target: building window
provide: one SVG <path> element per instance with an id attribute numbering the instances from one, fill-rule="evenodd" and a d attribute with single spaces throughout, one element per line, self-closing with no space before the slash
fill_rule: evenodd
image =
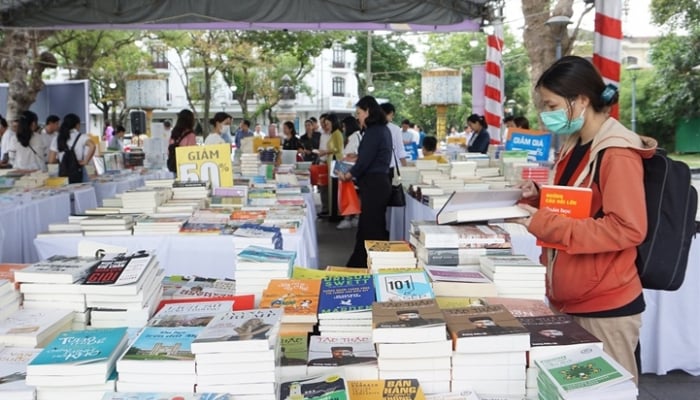
<path id="1" fill-rule="evenodd" d="M 638 58 L 634 56 L 626 56 L 625 58 L 624 56 L 623 63 L 625 65 L 634 65 L 638 64 Z"/>
<path id="2" fill-rule="evenodd" d="M 334 46 L 333 47 L 333 57 L 332 61 L 334 69 L 335 68 L 345 68 L 345 51 L 340 45 L 336 45 Z"/>
<path id="3" fill-rule="evenodd" d="M 153 49 L 151 53 L 152 59 L 152 64 L 153 68 L 158 69 L 168 69 L 169 65 L 166 54 L 165 50 L 161 49 Z"/>
<path id="4" fill-rule="evenodd" d="M 334 77 L 332 81 L 332 95 L 335 96 L 345 96 L 345 79 L 341 77 Z"/>

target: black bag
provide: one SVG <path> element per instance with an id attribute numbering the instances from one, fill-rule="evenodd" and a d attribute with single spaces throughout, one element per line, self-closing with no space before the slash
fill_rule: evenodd
<path id="1" fill-rule="evenodd" d="M 59 177 L 68 177 L 69 183 L 81 183 L 83 180 L 83 167 L 78 160 L 74 150 L 79 138 L 83 134 L 79 133 L 72 145 L 70 149 L 63 152 L 63 155 L 59 164 Z"/>
<path id="2" fill-rule="evenodd" d="M 401 183 L 394 185 L 392 181 L 391 194 L 388 205 L 390 207 L 405 207 L 406 205 L 405 193 L 403 187 Z M 399 182 L 401 178 L 399 164 L 395 154 L 392 147 L 392 151 L 395 162 L 396 175 L 398 176 Z"/>
<path id="3" fill-rule="evenodd" d="M 673 291 L 679 289 L 684 280 L 692 238 L 697 233 L 696 217 L 698 198 L 697 192 L 691 184 L 691 173 L 687 164 L 669 159 L 664 149 L 658 149 L 650 159 L 643 159 L 644 181 L 648 231 L 645 239 L 637 248 L 636 264 L 643 287 L 647 289 L 666 290 Z M 593 182 L 598 183 L 600 166 L 604 150 L 599 153 Z M 602 216 L 602 210 L 595 216 Z"/>
<path id="4" fill-rule="evenodd" d="M 192 132 L 188 131 L 180 135 L 173 143 L 169 144 L 168 149 L 168 157 L 166 163 L 168 170 L 173 173 L 177 174 L 176 153 L 176 149 L 180 144 L 180 143 L 187 135 Z"/>

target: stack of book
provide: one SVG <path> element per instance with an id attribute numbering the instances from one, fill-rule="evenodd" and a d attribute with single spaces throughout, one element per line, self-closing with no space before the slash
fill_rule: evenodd
<path id="1" fill-rule="evenodd" d="M 540 372 L 537 377 L 540 398 L 559 400 L 576 399 L 601 399 L 632 400 L 637 399 L 638 390 L 632 378 L 632 374 L 605 353 L 598 346 L 593 345 L 557 354 L 548 358 L 534 360 Z"/>
<path id="2" fill-rule="evenodd" d="M 0 378 L 0 398 L 16 400 L 35 400 L 35 388 L 26 384 L 26 370 L 28 364 L 42 349 L 27 348 L 23 347 L 6 347 L 0 346 Z"/>
<path id="3" fill-rule="evenodd" d="M 236 280 L 195 277 L 188 278 L 180 276 L 167 276 L 162 280 L 163 290 L 162 300 L 159 305 L 159 309 L 166 304 L 182 302 L 211 301 L 235 301 L 235 309 L 247 309 L 253 307 L 253 301 L 247 301 L 248 296 L 236 296 Z"/>
<path id="4" fill-rule="evenodd" d="M 411 242 L 415 247 L 419 266 L 478 266 L 480 257 L 486 255 L 511 255 L 511 243 L 510 234 L 502 228 L 496 225 L 475 224 L 453 225 L 438 225 L 433 221 L 412 221 L 411 226 Z"/>
<path id="5" fill-rule="evenodd" d="M 182 226 L 187 221 L 187 217 L 154 217 L 146 215 L 141 215 L 136 218 L 133 233 L 134 236 L 147 235 L 168 235 L 177 234 Z"/>
<path id="6" fill-rule="evenodd" d="M 57 337 L 27 365 L 26 384 L 36 387 L 37 399 L 55 400 L 70 399 L 84 399 L 99 400 L 105 391 L 115 391 L 115 363 L 127 346 L 127 328 L 114 328 L 63 332 Z"/>
<path id="7" fill-rule="evenodd" d="M 283 249 L 283 239 L 281 231 L 279 228 L 270 226 L 264 226 L 260 224 L 250 223 L 242 223 L 233 233 L 234 238 L 235 236 L 234 245 L 236 250 L 241 251 L 250 246 L 258 246 L 273 249 Z"/>
<path id="8" fill-rule="evenodd" d="M 174 181 L 172 188 L 173 200 L 195 200 L 206 199 L 210 194 L 210 185 L 208 182 L 190 181 Z"/>
<path id="9" fill-rule="evenodd" d="M 444 316 L 434 299 L 374 303 L 372 312 L 373 318 L 373 326 L 372 339 L 377 347 L 379 375 L 379 379 L 404 379 L 408 377 L 418 379 L 426 393 L 440 393 L 449 392 L 450 388 L 452 343 L 446 336 L 446 324 Z"/>
<path id="10" fill-rule="evenodd" d="M 413 250 L 410 246 L 408 242 L 400 241 L 385 241 L 365 240 L 365 246 L 368 256 L 368 266 L 371 272 L 377 272 L 382 269 L 399 269 L 416 268 L 417 261 Z"/>
<path id="11" fill-rule="evenodd" d="M 474 161 L 454 161 L 450 163 L 451 167 L 450 172 L 450 176 L 454 178 L 464 179 L 466 178 L 471 179 L 476 176 L 477 163 Z"/>
<path id="12" fill-rule="evenodd" d="M 493 281 L 497 288 L 498 292 L 498 296 L 505 297 L 525 298 L 541 300 L 544 299 L 546 290 L 545 283 L 545 277 L 546 267 L 530 259 L 524 255 L 506 255 L 502 256 L 494 255 L 487 255 L 480 258 L 481 271 Z"/>
<path id="13" fill-rule="evenodd" d="M 320 279 L 272 279 L 263 293 L 260 303 L 260 308 L 281 308 L 283 310 L 281 334 L 303 332 L 312 332 L 317 322 L 317 315 L 321 281 Z"/>
<path id="14" fill-rule="evenodd" d="M 211 209 L 213 208 L 203 209 L 201 208 L 194 211 L 184 224 L 180 227 L 180 234 L 210 234 L 219 235 L 224 231 L 230 219 L 229 212 L 225 209 L 217 208 Z"/>
<path id="15" fill-rule="evenodd" d="M 282 309 L 268 309 L 230 312 L 218 316 L 211 320 L 190 345 L 195 356 L 196 370 L 197 392 L 209 392 L 228 393 L 241 398 L 257 398 L 274 399 L 276 394 L 278 378 L 276 370 L 279 365 L 279 333 L 282 315 Z"/>
<path id="16" fill-rule="evenodd" d="M 23 304 L 25 309 L 64 309 L 73 313 L 72 328 L 76 330 L 84 329 L 89 322 L 89 315 L 85 295 L 82 291 L 81 284 L 95 266 L 99 263 L 99 259 L 84 257 L 53 256 L 47 259 L 37 262 L 22 270 L 15 272 L 15 280 L 20 286 L 20 290 L 24 298 Z"/>
<path id="17" fill-rule="evenodd" d="M 344 335 L 324 336 L 310 336 L 307 375 L 312 376 L 330 372 L 342 368 L 347 379 L 351 381 L 358 380 L 374 380 L 378 379 L 377 355 L 371 335 L 352 335 L 348 333 Z"/>
<path id="18" fill-rule="evenodd" d="M 49 223 L 47 232 L 43 232 L 38 235 L 38 237 L 56 236 L 82 236 L 83 234 L 82 228 L 80 224 L 80 219 L 87 218 L 83 216 L 77 217 L 73 216 L 69 216 L 69 221 L 65 222 Z"/>
<path id="19" fill-rule="evenodd" d="M 274 226 L 280 228 L 282 233 L 294 233 L 301 227 L 302 223 L 306 216 L 304 208 L 299 206 L 278 206 L 269 208 L 263 220 L 263 226 Z"/>
<path id="20" fill-rule="evenodd" d="M 275 187 L 262 187 L 256 186 L 249 189 L 248 196 L 248 205 L 251 206 L 265 207 L 266 206 L 275 206 L 277 203 L 277 198 L 276 191 Z"/>
<path id="21" fill-rule="evenodd" d="M 230 209 L 241 208 L 247 204 L 247 200 L 248 186 L 237 185 L 239 186 L 227 187 L 219 187 L 213 188 L 210 200 L 210 207 L 215 208 L 225 208 Z"/>
<path id="22" fill-rule="evenodd" d="M 256 153 L 243 153 L 240 157 L 240 174 L 245 177 L 257 176 L 259 173 L 260 167 L 262 164 L 260 161 L 259 155 Z"/>
<path id="23" fill-rule="evenodd" d="M 550 183 L 550 175 L 552 170 L 546 166 L 533 166 L 529 167 L 523 167 L 520 174 L 520 181 L 526 181 L 530 180 L 535 182 L 540 185 L 544 185 Z"/>
<path id="24" fill-rule="evenodd" d="M 519 396 L 526 396 L 526 354 L 530 347 L 530 335 L 528 330 L 509 312 L 501 305 L 449 309 L 444 310 L 448 330 L 454 342 L 454 353 L 452 359 L 452 390 L 456 391 L 474 389 L 477 393 Z"/>
<path id="25" fill-rule="evenodd" d="M 304 205 L 305 201 L 304 197 L 302 193 L 302 189 L 300 185 L 280 184 L 278 183 L 275 190 L 276 198 L 276 203 L 281 205 L 292 206 L 300 206 Z"/>
<path id="26" fill-rule="evenodd" d="M 339 370 L 328 374 L 317 376 L 298 378 L 284 381 L 281 383 L 277 399 L 293 400 L 294 399 L 314 399 L 318 400 L 325 399 L 350 399 L 348 387 L 348 383 L 343 372 Z M 366 399 L 395 398 L 391 396 L 381 397 L 383 396 L 368 396 L 366 397 L 358 395 L 352 399 Z"/>
<path id="27" fill-rule="evenodd" d="M 290 278 L 296 257 L 296 252 L 292 251 L 279 250 L 258 246 L 248 246 L 237 255 L 235 271 L 235 276 L 239 293 L 247 293 L 254 294 L 259 300 L 264 290 L 268 287 L 271 279 L 277 279 Z"/>
<path id="28" fill-rule="evenodd" d="M 372 329 L 372 305 L 376 298 L 373 280 L 370 274 L 350 276 L 330 276 L 322 279 L 318 311 L 319 331 L 322 336 L 335 336 L 344 334 L 363 335 L 371 335 Z"/>
<path id="29" fill-rule="evenodd" d="M 43 347 L 52 340 L 60 333 L 71 328 L 73 317 L 73 312 L 68 310 L 54 309 L 21 309 L 11 314 L 5 319 L 0 321 L 0 345 L 22 347 Z"/>
<path id="30" fill-rule="evenodd" d="M 157 207 L 155 213 L 150 214 L 151 216 L 158 217 L 188 217 L 192 215 L 195 210 L 205 206 L 205 199 L 198 199 L 172 200 L 172 199 Z"/>
<path id="31" fill-rule="evenodd" d="M 87 305 L 90 309 L 91 325 L 95 327 L 143 327 L 154 312 L 162 297 L 162 288 L 163 270 L 159 268 L 155 255 L 141 251 L 133 254 L 107 254 L 91 271 L 83 282 L 81 290 L 85 295 Z"/>
<path id="32" fill-rule="evenodd" d="M 475 268 L 452 267 L 425 266 L 425 270 L 429 277 L 435 297 L 474 297 L 497 296 L 497 289 L 493 282 L 480 271 Z"/>
<path id="33" fill-rule="evenodd" d="M 20 292 L 16 288 L 12 281 L 4 279 L 0 279 L 0 320 L 5 319 L 9 315 L 19 309 L 21 298 Z"/>
<path id="34" fill-rule="evenodd" d="M 83 219 L 79 222 L 84 235 L 87 236 L 125 236 L 132 235 L 132 230 L 134 223 L 134 217 L 130 215 L 107 215 L 103 216 L 96 216 Z"/>
<path id="35" fill-rule="evenodd" d="M 152 213 L 156 211 L 157 207 L 164 203 L 170 198 L 172 197 L 172 191 L 169 189 L 159 188 L 143 187 L 136 189 L 129 190 L 121 194 L 122 206 L 121 213 L 132 213 L 136 214 L 145 213 Z"/>
<path id="36" fill-rule="evenodd" d="M 147 326 L 117 363 L 119 377 L 117 388 L 119 392 L 138 391 L 151 392 L 174 391 L 184 391 L 195 392 L 196 374 L 194 357 L 190 347 L 192 342 L 208 323 L 217 317 L 232 311 L 233 301 L 222 301 L 220 302 L 204 302 L 169 304 L 162 308 L 149 322 Z"/>
<path id="37" fill-rule="evenodd" d="M 144 181 L 144 185 L 145 187 L 154 188 L 172 188 L 173 184 L 175 181 L 175 179 L 149 179 L 151 180 L 146 180 Z"/>

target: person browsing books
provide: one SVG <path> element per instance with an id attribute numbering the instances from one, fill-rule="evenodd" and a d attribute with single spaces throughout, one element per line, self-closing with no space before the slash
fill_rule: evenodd
<path id="1" fill-rule="evenodd" d="M 617 88 L 604 82 L 598 70 L 585 58 L 569 55 L 557 61 L 544 72 L 535 85 L 544 105 L 539 117 L 549 131 L 558 135 L 567 135 L 556 160 L 554 184 L 592 188 L 591 206 L 588 218 L 576 219 L 559 215 L 547 209 L 534 207 L 539 203 L 539 187 L 531 181 L 521 184 L 524 200 L 529 204 L 521 206 L 531 213 L 530 217 L 519 221 L 539 240 L 556 245 L 562 250 L 544 249 L 541 260 L 547 267 L 547 295 L 553 307 L 572 316 L 576 322 L 602 341 L 605 351 L 637 378 L 635 354 L 640 332 L 641 314 L 645 307 L 641 283 L 635 263 L 637 247 L 646 237 L 647 223 L 642 160 L 654 154 L 657 144 L 654 139 L 637 135 L 609 116 L 609 110 L 618 100 Z M 598 155 L 603 149 L 606 154 L 598 167 Z M 596 169 L 600 174 L 594 179 Z"/>
<path id="2" fill-rule="evenodd" d="M 434 160 L 441 164 L 447 164 L 448 160 L 443 156 L 439 154 L 435 154 L 437 146 L 437 139 L 433 136 L 426 136 L 423 141 L 422 153 L 423 155 L 422 160 Z"/>
<path id="3" fill-rule="evenodd" d="M 472 114 L 467 119 L 467 124 L 473 133 L 467 143 L 467 151 L 471 153 L 487 153 L 490 140 L 490 136 L 487 128 L 487 124 L 483 116 L 476 114 Z"/>
<path id="4" fill-rule="evenodd" d="M 391 183 L 389 175 L 389 164 L 392 157 L 392 140 L 391 133 L 386 125 L 387 121 L 384 113 L 373 96 L 364 96 L 356 105 L 356 114 L 361 128 L 364 133 L 358 149 L 358 158 L 349 172 L 339 175 L 339 179 L 346 181 L 355 180 L 359 189 L 361 209 L 356 237 L 355 247 L 347 263 L 351 267 L 367 267 L 367 253 L 365 247 L 365 240 L 389 240 L 389 234 L 386 228 L 386 211 L 391 194 Z"/>
<path id="5" fill-rule="evenodd" d="M 226 127 L 231 125 L 226 125 L 226 122 L 231 120 L 231 116 L 224 112 L 217 112 L 212 119 L 208 121 L 212 125 L 213 129 L 207 136 L 204 142 L 204 145 L 224 144 L 227 143 L 223 136 L 224 131 Z"/>

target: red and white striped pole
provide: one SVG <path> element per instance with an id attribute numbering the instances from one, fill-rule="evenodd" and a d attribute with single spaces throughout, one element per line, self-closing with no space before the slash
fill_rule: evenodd
<path id="1" fill-rule="evenodd" d="M 494 24 L 494 33 L 487 37 L 487 49 L 485 70 L 486 74 L 485 83 L 485 110 L 484 115 L 488 128 L 489 134 L 491 139 L 501 141 L 501 125 L 503 117 L 504 74 L 503 67 L 502 56 L 504 44 L 502 22 L 496 20 Z"/>
<path id="2" fill-rule="evenodd" d="M 621 67 L 621 55 L 622 27 L 622 0 L 595 0 L 595 10 L 596 8 L 593 63 L 598 68 L 602 75 L 606 84 L 613 84 L 619 87 Z M 616 104 L 611 111 L 611 117 L 618 118 L 619 108 Z"/>

